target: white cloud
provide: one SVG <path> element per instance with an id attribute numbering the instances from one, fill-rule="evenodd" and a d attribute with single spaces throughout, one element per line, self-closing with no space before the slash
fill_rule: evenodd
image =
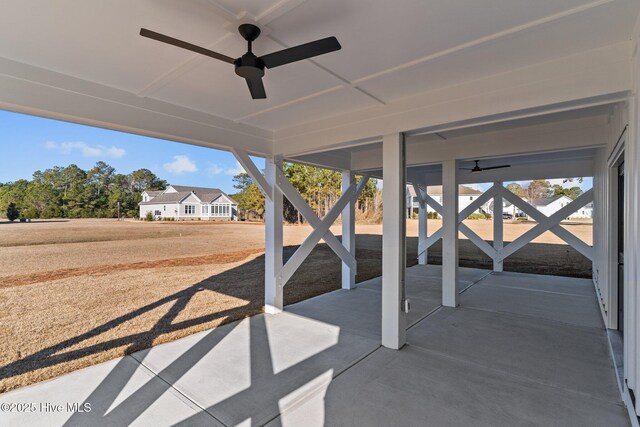
<path id="1" fill-rule="evenodd" d="M 106 150 L 107 155 L 110 157 L 115 158 L 119 158 L 123 157 L 126 153 L 124 149 L 115 147 L 114 145 Z"/>
<path id="2" fill-rule="evenodd" d="M 121 158 L 126 154 L 126 150 L 114 146 L 108 147 L 101 145 L 92 146 L 80 141 L 74 142 L 65 142 L 59 143 L 52 141 L 48 141 L 44 144 L 46 149 L 58 151 L 63 154 L 70 154 L 76 151 L 80 152 L 83 157 L 100 157 Z"/>
<path id="3" fill-rule="evenodd" d="M 177 155 L 173 157 L 174 161 L 163 165 L 164 169 L 169 172 L 175 174 L 182 174 L 186 172 L 192 173 L 198 170 L 196 164 L 185 155 Z"/>
<path id="4" fill-rule="evenodd" d="M 208 172 L 212 175 L 218 175 L 224 171 L 224 169 L 218 165 L 216 164 L 210 164 L 212 165 L 208 168 Z"/>
<path id="5" fill-rule="evenodd" d="M 235 166 L 235 168 L 226 169 L 224 173 L 227 175 L 234 176 L 245 172 L 245 170 L 238 161 L 236 161 Z"/>

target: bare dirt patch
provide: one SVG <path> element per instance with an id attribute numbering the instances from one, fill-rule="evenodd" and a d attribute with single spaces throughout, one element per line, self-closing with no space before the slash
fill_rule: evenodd
<path id="1" fill-rule="evenodd" d="M 0 277 L 0 288 L 5 288 L 32 284 L 80 276 L 89 276 L 104 275 L 121 271 L 160 268 L 180 267 L 215 264 L 225 264 L 237 262 L 245 259 L 254 254 L 262 253 L 264 251 L 257 249 L 243 251 L 201 256 L 170 259 L 155 261 L 102 265 L 91 267 L 61 269 L 35 273 Z"/>

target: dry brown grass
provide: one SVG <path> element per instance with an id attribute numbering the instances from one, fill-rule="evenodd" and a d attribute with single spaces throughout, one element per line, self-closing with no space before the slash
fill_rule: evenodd
<path id="1" fill-rule="evenodd" d="M 187 223 L 154 223 L 81 220 L 77 221 L 0 225 L 0 392 L 43 380 L 261 312 L 264 295 L 263 285 L 264 269 L 264 229 L 262 225 L 197 222 Z M 340 284 L 341 263 L 326 245 L 319 245 L 292 278 L 285 290 L 285 303 L 290 304 L 338 288 Z M 358 281 L 381 275 L 381 225 L 357 225 Z M 310 232 L 307 226 L 285 227 L 286 259 Z M 522 250 L 515 254 L 512 262 L 530 266 L 533 258 L 541 260 L 553 249 L 540 246 L 535 250 Z M 474 248 L 463 241 L 461 245 L 461 263 L 485 262 Z M 474 221 L 469 225 L 483 237 L 491 239 L 490 221 Z M 505 226 L 507 240 L 526 231 L 532 224 Z M 415 260 L 416 238 L 409 240 L 408 259 Z M 408 235 L 415 236 L 418 228 L 413 220 L 408 222 Z M 562 258 L 566 247 L 558 247 L 562 256 L 552 256 L 564 264 L 571 258 Z M 430 252 L 430 262 L 438 262 L 438 248 Z M 439 227 L 439 220 L 429 223 L 430 233 Z M 591 227 L 582 225 L 586 236 Z"/>
<path id="2" fill-rule="evenodd" d="M 59 269 L 50 271 L 0 277 L 0 288 L 5 288 L 58 280 L 72 277 L 85 276 L 98 276 L 122 271 L 163 268 L 192 266 L 214 264 L 227 264 L 237 262 L 245 259 L 254 254 L 262 253 L 264 251 L 257 249 L 220 254 L 170 259 L 154 261 L 101 265 L 91 267 Z"/>

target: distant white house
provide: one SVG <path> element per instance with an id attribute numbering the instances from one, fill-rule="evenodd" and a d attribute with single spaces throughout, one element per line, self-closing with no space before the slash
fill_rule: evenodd
<path id="1" fill-rule="evenodd" d="M 568 204 L 572 202 L 572 199 L 563 195 L 544 198 L 532 199 L 523 199 L 526 201 L 546 216 L 550 216 Z M 593 217 L 593 203 L 589 203 L 577 211 L 568 216 L 567 219 L 587 219 Z M 526 217 L 526 214 L 505 199 L 503 199 L 503 212 L 514 217 Z M 491 201 L 488 206 L 487 212 L 492 213 L 493 211 L 493 201 Z"/>
<path id="2" fill-rule="evenodd" d="M 462 210 L 472 203 L 483 194 L 483 192 L 464 185 L 460 185 L 458 191 L 459 194 L 458 199 L 459 210 Z M 412 185 L 407 185 L 407 217 L 411 218 L 413 213 L 417 214 L 419 207 L 419 203 L 414 189 Z M 429 186 L 427 189 L 427 194 L 433 198 L 438 203 L 442 204 L 442 186 Z M 427 212 L 435 212 L 435 210 L 429 205 L 427 205 Z M 483 209 L 483 206 L 474 212 L 481 213 Z"/>
<path id="3" fill-rule="evenodd" d="M 528 202 L 541 212 L 548 216 L 552 215 L 559 210 L 573 201 L 570 197 L 564 196 L 559 196 L 537 199 L 532 199 Z M 577 219 L 592 218 L 593 214 L 593 204 L 591 203 L 568 216 L 568 219 Z"/>
<path id="4" fill-rule="evenodd" d="M 196 219 L 209 220 L 237 220 L 237 203 L 221 190 L 213 188 L 209 188 L 169 185 L 165 191 L 146 191 L 142 193 L 142 201 L 140 205 L 140 218 L 145 218 L 149 212 L 157 219 L 192 220 Z"/>

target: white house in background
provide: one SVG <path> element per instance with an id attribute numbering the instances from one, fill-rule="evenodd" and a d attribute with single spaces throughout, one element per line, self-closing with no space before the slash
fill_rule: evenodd
<path id="1" fill-rule="evenodd" d="M 149 212 L 157 219 L 171 218 L 177 220 L 192 220 L 196 219 L 209 220 L 237 220 L 237 203 L 221 190 L 213 188 L 209 188 L 169 185 L 165 191 L 146 191 L 142 193 L 142 201 L 140 205 L 140 218 L 145 218 Z"/>
<path id="2" fill-rule="evenodd" d="M 547 216 L 551 216 L 556 212 L 573 201 L 570 197 L 564 196 L 555 196 L 546 198 L 532 199 L 528 201 L 534 207 Z M 570 219 L 575 219 L 592 218 L 593 212 L 593 203 L 590 203 L 567 217 Z"/>
<path id="3" fill-rule="evenodd" d="M 534 199 L 530 200 L 525 198 L 523 199 L 547 216 L 551 216 L 560 209 L 573 201 L 572 199 L 566 196 L 553 196 L 553 197 Z M 593 217 L 593 203 L 589 203 L 567 217 L 567 219 L 587 219 Z M 525 213 L 505 199 L 502 199 L 503 203 L 503 213 L 512 215 L 514 217 L 527 217 Z M 492 214 L 494 208 L 493 201 L 490 201 L 487 206 L 487 212 Z"/>
<path id="4" fill-rule="evenodd" d="M 458 201 L 459 211 L 464 209 L 484 193 L 483 192 L 464 185 L 459 185 Z M 419 203 L 413 185 L 407 185 L 407 218 L 411 218 L 413 213 L 417 214 L 419 207 Z M 440 204 L 442 204 L 442 185 L 436 186 L 427 186 L 427 194 Z M 427 205 L 427 212 L 435 212 L 432 206 Z M 484 206 L 475 211 L 477 213 L 481 213 L 485 206 Z"/>

